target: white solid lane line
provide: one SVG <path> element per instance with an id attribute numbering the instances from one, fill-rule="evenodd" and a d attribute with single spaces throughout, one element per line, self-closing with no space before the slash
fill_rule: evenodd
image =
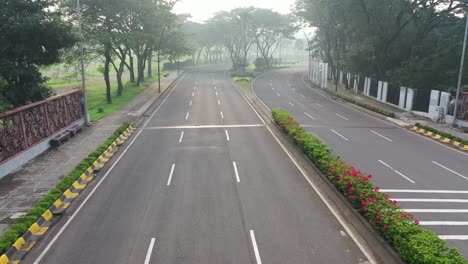
<path id="1" fill-rule="evenodd" d="M 468 225 L 468 222 L 466 221 L 419 221 L 419 225 L 426 226 L 464 226 Z"/>
<path id="2" fill-rule="evenodd" d="M 295 106 L 292 102 L 288 102 L 291 106 Z"/>
<path id="3" fill-rule="evenodd" d="M 224 119 L 224 115 L 223 112 L 220 112 L 221 118 Z"/>
<path id="4" fill-rule="evenodd" d="M 405 212 L 416 213 L 468 213 L 468 209 L 404 209 Z"/>
<path id="5" fill-rule="evenodd" d="M 307 113 L 305 111 L 304 114 L 313 120 L 315 120 L 317 119 Z"/>
<path id="6" fill-rule="evenodd" d="M 225 130 L 226 137 L 227 141 L 231 141 L 230 140 L 229 134 L 227 130 Z"/>
<path id="7" fill-rule="evenodd" d="M 468 180 L 468 177 L 466 177 L 457 172 L 450 169 L 445 166 L 442 165 L 434 161 L 431 162 L 439 166 L 440 167 L 445 169 L 455 174 L 456 175 L 461 177 L 467 180 Z"/>
<path id="8" fill-rule="evenodd" d="M 151 255 L 154 247 L 155 242 L 155 238 L 152 238 L 150 242 L 150 245 L 149 245 L 147 253 L 145 259 L 144 264 L 149 264 L 150 262 Z"/>
<path id="9" fill-rule="evenodd" d="M 400 202 L 419 202 L 438 203 L 468 203 L 468 199 L 435 199 L 417 198 L 395 198 L 391 200 L 394 200 Z"/>
<path id="10" fill-rule="evenodd" d="M 416 183 L 414 181 L 405 175 L 400 172 L 381 160 L 378 160 L 378 162 L 379 162 L 388 168 L 401 176 L 412 183 Z"/>
<path id="11" fill-rule="evenodd" d="M 280 97 L 280 94 L 278 92 L 277 95 L 278 96 Z"/>
<path id="12" fill-rule="evenodd" d="M 349 121 L 349 119 L 337 113 L 336 114 L 336 115 L 345 120 Z"/>
<path id="13" fill-rule="evenodd" d="M 420 193 L 447 194 L 468 194 L 468 191 L 450 190 L 421 190 L 401 189 L 380 189 L 381 192 L 388 193 Z"/>
<path id="14" fill-rule="evenodd" d="M 181 134 L 179 141 L 179 143 L 183 143 L 182 142 L 184 135 L 184 131 L 182 131 Z"/>
<path id="15" fill-rule="evenodd" d="M 468 240 L 468 235 L 439 235 L 439 238 L 446 240 Z"/>
<path id="16" fill-rule="evenodd" d="M 256 262 L 257 264 L 261 264 L 262 263 L 259 252 L 258 247 L 256 240 L 255 235 L 253 230 L 250 230 L 250 236 L 252 241 L 252 245 L 253 247 L 256 260 Z"/>
<path id="17" fill-rule="evenodd" d="M 175 164 L 172 164 L 172 165 L 169 177 L 167 182 L 167 186 L 170 186 L 172 179 L 175 167 Z"/>
<path id="18" fill-rule="evenodd" d="M 348 139 L 339 133 L 332 129 L 331 130 L 331 131 L 343 139 L 347 141 L 349 141 L 349 139 Z"/>
<path id="19" fill-rule="evenodd" d="M 236 162 L 233 162 L 233 166 L 236 178 L 236 180 L 239 184 L 240 180 L 240 179 L 238 171 Z"/>
<path id="20" fill-rule="evenodd" d="M 376 132 L 372 130 L 369 131 L 380 137 L 390 142 L 394 142 L 392 140 Z"/>
<path id="21" fill-rule="evenodd" d="M 188 111 L 186 115 L 186 120 L 188 120 L 190 113 Z"/>

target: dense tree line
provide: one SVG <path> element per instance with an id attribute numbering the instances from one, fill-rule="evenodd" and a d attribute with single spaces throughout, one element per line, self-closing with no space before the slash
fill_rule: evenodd
<path id="1" fill-rule="evenodd" d="M 468 0 L 310 0 L 296 0 L 296 14 L 305 22 L 316 29 L 315 35 L 310 45 L 315 57 L 329 63 L 333 69 L 339 68 L 351 72 L 399 84 L 425 89 L 440 89 L 447 90 L 456 85 L 458 71 L 461 54 L 465 21 L 462 14 L 468 11 Z M 468 67 L 464 75 L 464 84 L 468 82 Z"/>
<path id="2" fill-rule="evenodd" d="M 46 98 L 53 92 L 44 85 L 45 80 L 38 71 L 38 66 L 49 65 L 58 62 L 61 49 L 72 47 L 77 39 L 70 24 L 63 21 L 61 13 L 53 9 L 54 1 L 10 0 L 4 0 L 0 6 L 0 111 Z"/>
<path id="3" fill-rule="evenodd" d="M 224 60 L 226 56 L 232 63 L 234 70 L 243 70 L 249 63 L 248 58 L 253 46 L 257 49 L 259 55 L 256 60 L 257 67 L 262 68 L 270 68 L 273 63 L 273 56 L 277 51 L 282 39 L 292 38 L 297 29 L 291 16 L 280 14 L 269 9 L 265 9 L 250 7 L 248 8 L 237 8 L 230 11 L 223 11 L 219 12 L 203 24 L 195 23 L 190 23 L 186 24 L 186 31 L 189 37 L 189 41 L 193 51 L 193 59 L 195 63 L 200 62 L 204 55 L 205 62 L 217 62 L 220 60 Z"/>

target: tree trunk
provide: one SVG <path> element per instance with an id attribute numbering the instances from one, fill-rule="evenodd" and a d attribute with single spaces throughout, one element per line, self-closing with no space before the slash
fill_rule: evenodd
<path id="1" fill-rule="evenodd" d="M 135 78 L 134 63 L 133 61 L 134 57 L 132 56 L 132 52 L 130 48 L 129 51 L 129 67 L 127 67 L 129 71 L 130 76 L 130 80 L 131 82 L 135 82 Z"/>
<path id="2" fill-rule="evenodd" d="M 111 54 L 111 50 L 112 48 L 110 44 L 106 44 L 105 46 L 105 50 L 104 54 L 105 58 L 104 72 L 104 76 L 106 87 L 106 94 L 107 102 L 108 104 L 112 104 L 111 86 L 110 81 L 109 71 L 110 69 L 110 64 L 112 59 Z"/>
<path id="3" fill-rule="evenodd" d="M 152 77 L 152 57 L 153 55 L 152 50 L 148 56 L 148 71 L 147 75 L 149 79 L 150 78 Z"/>

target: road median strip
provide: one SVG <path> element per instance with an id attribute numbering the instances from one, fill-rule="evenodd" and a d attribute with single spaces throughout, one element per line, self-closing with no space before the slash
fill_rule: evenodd
<path id="1" fill-rule="evenodd" d="M 280 109 L 274 109 L 272 113 L 274 121 L 280 130 L 286 134 L 291 142 L 300 149 L 328 180 L 355 209 L 362 216 L 372 229 L 384 239 L 401 257 L 408 264 L 455 263 L 459 264 L 468 262 L 456 249 L 448 247 L 445 241 L 434 233 L 421 227 L 418 220 L 415 220 L 413 215 L 400 209 L 397 201 L 390 199 L 388 194 L 382 192 L 373 183 L 369 174 L 359 171 L 352 166 L 345 163 L 337 156 L 333 155 L 331 149 L 320 140 L 307 132 L 304 128 L 285 111 Z"/>
<path id="2" fill-rule="evenodd" d="M 131 136 L 135 129 L 128 124 L 124 124 L 118 129 L 114 133 L 110 138 L 85 159 L 72 171 L 57 184 L 51 191 L 38 201 L 34 207 L 28 211 L 28 213 L 9 228 L 0 238 L 0 264 L 19 263 L 63 213 L 96 176 L 96 175 L 115 154 L 120 146 Z"/>
<path id="3" fill-rule="evenodd" d="M 430 131 L 424 128 L 420 128 L 419 126 L 415 125 L 411 127 L 409 127 L 410 130 L 423 135 L 437 141 L 450 145 L 454 147 L 462 150 L 468 152 L 468 144 L 465 144 L 458 141 L 441 135 L 436 132 L 432 131 Z"/>

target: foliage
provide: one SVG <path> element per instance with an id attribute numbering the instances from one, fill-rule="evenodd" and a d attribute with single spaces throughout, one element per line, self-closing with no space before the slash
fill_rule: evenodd
<path id="1" fill-rule="evenodd" d="M 252 78 L 250 77 L 233 77 L 232 79 L 242 87 L 243 89 L 248 91 L 249 89 L 249 85 Z"/>
<path id="2" fill-rule="evenodd" d="M 29 210 L 26 215 L 22 217 L 7 230 L 0 238 L 0 254 L 2 254 L 8 250 L 16 240 L 24 234 L 33 223 L 37 221 L 46 210 L 58 199 L 59 199 L 63 192 L 71 186 L 86 170 L 121 134 L 128 128 L 129 124 L 124 124 L 114 132 L 114 134 L 110 137 L 85 159 L 73 170 L 61 180 L 57 183 L 55 187 L 49 191 L 46 195 L 39 200 L 34 207 Z"/>
<path id="3" fill-rule="evenodd" d="M 45 65 L 51 65 L 59 60 L 59 50 L 72 46 L 76 40 L 70 25 L 61 20 L 61 13 L 52 10 L 53 2 L 49 1 L 4 0 L 0 8 L 0 77 L 3 81 L 0 87 L 0 95 L 3 107 L 11 105 L 15 107 L 43 99 L 51 95 L 52 91 L 42 84 L 45 80 L 38 71 L 38 66 Z"/>
<path id="4" fill-rule="evenodd" d="M 313 51 L 313 55 L 328 63 L 332 67 L 334 76 L 336 68 L 400 85 L 407 85 L 424 89 L 440 89 L 447 90 L 456 84 L 462 46 L 465 21 L 460 14 L 466 13 L 468 6 L 466 0 L 429 0 L 413 1 L 407 0 L 387 1 L 365 0 L 296 0 L 296 13 L 304 22 L 317 29 L 314 39 L 309 45 Z M 468 69 L 465 69 L 463 82 L 468 82 Z"/>
<path id="5" fill-rule="evenodd" d="M 465 145 L 468 145 L 468 140 L 465 140 L 461 138 L 457 137 L 445 132 L 441 131 L 438 130 L 432 127 L 420 124 L 421 123 L 416 123 L 415 126 L 419 128 L 423 129 L 427 131 L 435 133 L 442 136 L 442 137 L 450 139 L 461 143 Z"/>
<path id="6" fill-rule="evenodd" d="M 456 249 L 450 248 L 435 234 L 420 227 L 418 221 L 413 219 L 413 215 L 400 209 L 396 201 L 391 200 L 388 195 L 379 191 L 379 187 L 375 187 L 372 181 L 372 175 L 360 171 L 352 166 L 345 163 L 331 153 L 331 149 L 318 139 L 310 134 L 284 110 L 278 109 L 273 109 L 272 114 L 275 122 L 281 130 L 285 132 L 289 137 L 327 177 L 346 199 L 356 207 L 364 218 L 368 221 L 371 227 L 375 230 L 398 252 L 406 263 L 413 264 L 455 263 L 459 264 L 468 262 Z"/>

